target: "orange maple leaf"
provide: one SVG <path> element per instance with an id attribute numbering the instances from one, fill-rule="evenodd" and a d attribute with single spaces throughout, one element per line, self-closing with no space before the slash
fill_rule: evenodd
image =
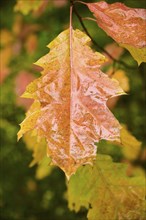
<path id="1" fill-rule="evenodd" d="M 91 163 L 96 155 L 96 147 L 94 144 L 95 140 L 97 143 L 100 139 L 113 140 L 118 140 L 120 136 L 120 127 L 119 123 L 115 118 L 106 105 L 107 100 L 111 97 L 119 95 L 124 93 L 116 80 L 110 78 L 100 70 L 100 66 L 105 61 L 105 57 L 101 54 L 97 52 L 93 52 L 91 48 L 87 45 L 90 41 L 89 37 L 82 32 L 78 30 L 73 31 L 72 47 L 71 48 L 69 30 L 66 30 L 48 45 L 50 52 L 35 63 L 43 68 L 42 75 L 28 86 L 23 96 L 23 97 L 36 99 L 28 113 L 26 118 L 21 124 L 21 129 L 18 134 L 18 139 L 25 133 L 36 128 L 39 136 L 45 137 L 48 145 L 48 155 L 52 158 L 52 163 L 60 167 L 65 172 L 67 177 L 70 177 L 82 164 Z"/>
<path id="2" fill-rule="evenodd" d="M 129 51 L 134 58 L 138 63 L 139 64 L 142 62 L 146 62 L 146 34 L 145 30 L 146 24 L 146 9 L 130 8 L 125 5 L 121 3 L 116 2 L 118 3 L 109 4 L 104 1 L 100 1 L 102 2 L 92 3 L 87 3 L 87 5 L 91 12 L 93 12 L 97 20 L 97 24 L 110 36 L 123 47 L 129 50 Z"/>

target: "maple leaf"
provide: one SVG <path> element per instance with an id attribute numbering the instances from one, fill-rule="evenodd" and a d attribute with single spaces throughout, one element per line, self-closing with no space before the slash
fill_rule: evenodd
<path id="1" fill-rule="evenodd" d="M 27 98 L 32 98 L 36 100 L 28 113 L 26 118 L 21 124 L 21 128 L 18 134 L 18 138 L 28 131 L 35 129 L 38 135 L 46 139 L 48 147 L 48 154 L 51 158 L 53 164 L 58 166 L 65 172 L 67 177 L 70 177 L 80 165 L 92 162 L 96 155 L 96 147 L 94 144 L 95 140 L 97 143 L 100 139 L 113 140 L 119 140 L 120 134 L 120 127 L 119 122 L 115 119 L 113 115 L 109 110 L 106 105 L 107 100 L 111 97 L 123 94 L 123 91 L 116 80 L 111 79 L 100 70 L 101 64 L 105 61 L 105 57 L 99 53 L 95 52 L 87 45 L 90 41 L 89 37 L 82 32 L 78 30 L 73 31 L 72 48 L 70 44 L 70 33 L 67 29 L 48 45 L 50 52 L 35 63 L 44 69 L 41 77 L 37 79 L 28 86 L 23 96 Z"/>
<path id="2" fill-rule="evenodd" d="M 37 132 L 34 130 L 31 132 L 29 132 L 25 134 L 23 138 L 27 148 L 32 151 L 33 151 L 33 159 L 29 166 L 31 167 L 36 164 L 40 164 L 46 156 L 47 152 L 47 146 L 46 142 L 44 138 L 39 138 L 41 137 L 37 136 Z M 49 163 L 49 158 L 48 160 L 48 165 Z"/>
<path id="3" fill-rule="evenodd" d="M 111 56 L 115 59 L 119 59 L 123 53 L 124 49 L 120 47 L 119 46 L 117 43 L 113 42 L 114 43 L 107 44 L 104 49 L 111 55 L 113 55 Z M 109 57 L 108 56 L 105 52 L 105 56 L 107 56 L 109 60 L 110 64 L 111 63 L 114 61 Z"/>
<path id="4" fill-rule="evenodd" d="M 25 15 L 26 15 L 30 12 L 32 11 L 36 11 L 40 9 L 39 8 L 43 5 L 45 1 L 48 2 L 48 0 L 25 0 L 27 1 L 21 0 L 17 0 L 17 3 L 14 8 L 14 11 L 19 11 L 23 13 Z"/>
<path id="5" fill-rule="evenodd" d="M 125 157 L 126 158 L 130 160 L 133 160 L 137 158 L 140 153 L 142 143 L 135 138 L 126 128 L 123 124 L 122 126 L 121 133 L 120 139 L 121 137 L 121 144 L 123 153 Z"/>
<path id="6" fill-rule="evenodd" d="M 10 72 L 10 70 L 8 66 L 10 61 L 13 54 L 13 36 L 11 32 L 6 29 L 2 29 L 0 32 L 0 40 L 1 38 L 0 45 L 0 55 L 1 59 L 0 74 L 0 84 L 3 83 L 3 82 L 7 76 Z"/>
<path id="7" fill-rule="evenodd" d="M 35 34 L 30 34 L 27 38 L 25 45 L 26 51 L 27 49 L 28 54 L 34 54 L 34 53 L 36 50 L 38 42 L 37 37 Z"/>
<path id="8" fill-rule="evenodd" d="M 113 163 L 111 157 L 106 155 L 98 155 L 95 162 L 93 167 L 86 165 L 79 168 L 75 175 L 72 176 L 68 184 L 68 194 L 69 208 L 72 210 L 79 211 L 82 206 L 88 209 L 88 214 L 87 216 L 89 220 L 99 220 L 103 219 L 110 220 L 114 219 L 119 220 L 129 220 L 127 219 L 137 220 L 135 219 L 144 220 L 145 218 L 145 177 L 143 172 L 139 171 L 135 171 L 135 176 L 131 177 L 126 176 L 126 171 L 127 167 L 125 164 L 117 163 Z"/>
<path id="9" fill-rule="evenodd" d="M 130 90 L 129 79 L 126 74 L 126 72 L 120 69 L 116 70 L 112 76 L 112 77 L 118 81 L 119 83 L 119 84 L 124 91 L 127 92 Z M 110 75 L 110 73 L 107 74 Z"/>
<path id="10" fill-rule="evenodd" d="M 115 79 L 119 82 L 119 84 L 124 91 L 127 92 L 130 90 L 129 79 L 126 74 L 126 72 L 120 69 L 116 70 L 115 73 L 113 68 L 111 68 L 105 73 L 109 74 L 107 75 Z M 107 105 L 110 108 L 108 109 L 113 109 L 116 105 L 118 100 L 119 100 L 120 97 L 118 96 L 116 97 L 114 97 L 108 100 Z M 114 74 L 112 73 L 114 72 Z"/>
<path id="11" fill-rule="evenodd" d="M 29 166 L 31 167 L 37 164 L 36 173 L 35 177 L 39 180 L 44 178 L 50 174 L 54 167 L 53 166 L 49 166 L 51 162 L 51 160 L 48 156 L 47 158 L 47 146 L 46 141 L 45 139 L 38 136 L 37 135 L 37 131 L 35 130 L 31 131 L 33 132 L 28 132 L 24 135 L 23 139 L 25 143 L 27 148 L 33 152 L 33 159 Z"/>
<path id="12" fill-rule="evenodd" d="M 122 54 L 123 54 L 124 51 L 125 50 L 116 43 L 114 42 L 109 44 L 108 44 L 103 48 L 115 59 L 119 59 Z M 113 64 L 113 59 L 112 59 L 105 53 L 104 52 L 105 57 L 106 57 L 108 58 L 107 62 L 104 63 L 103 66 L 104 67 L 108 65 Z"/>
<path id="13" fill-rule="evenodd" d="M 36 170 L 36 174 L 35 175 L 36 179 L 39 179 L 40 180 L 46 177 L 51 174 L 51 173 L 53 170 L 54 166 L 49 166 L 50 160 L 50 158 L 46 157 L 48 156 L 45 156 L 42 161 L 38 164 L 38 166 Z"/>
<path id="14" fill-rule="evenodd" d="M 53 2 L 54 6 L 58 7 L 62 7 L 66 5 L 68 1 L 66 0 L 53 0 Z"/>
<path id="15" fill-rule="evenodd" d="M 36 135 L 37 134 L 35 130 L 33 132 L 29 132 L 24 135 L 23 139 L 26 145 L 27 149 L 33 151 L 33 159 L 29 166 L 31 167 L 35 165 L 37 165 L 36 171 L 36 175 L 35 175 L 37 179 L 42 179 L 50 174 L 53 169 L 53 166 L 49 166 L 51 162 L 51 160 L 50 158 L 46 156 L 47 149 L 47 145 L 45 139 L 41 138 Z"/>
<path id="16" fill-rule="evenodd" d="M 130 8 L 121 3 L 117 3 L 109 4 L 103 1 L 96 3 L 88 3 L 87 5 L 91 12 L 93 12 L 97 20 L 97 24 L 110 36 L 123 47 L 124 47 L 129 50 L 129 51 L 133 57 L 137 60 L 138 64 L 142 62 L 146 62 L 146 35 L 145 31 L 146 23 L 146 10 L 142 9 Z"/>
<path id="17" fill-rule="evenodd" d="M 14 11 L 19 11 L 25 15 L 29 14 L 30 12 L 34 12 L 36 16 L 40 16 L 44 11 L 49 3 L 50 7 L 51 6 L 61 7 L 67 4 L 67 0 L 17 0 L 17 2 L 14 8 Z"/>
<path id="18" fill-rule="evenodd" d="M 126 125 L 122 124 L 121 125 L 122 127 L 120 131 L 120 142 L 112 141 L 114 142 L 108 141 L 102 141 L 98 144 L 99 146 L 98 153 L 101 154 L 111 155 L 116 161 L 123 161 L 123 160 L 130 164 L 132 164 L 133 161 L 140 157 L 140 155 L 144 155 L 142 153 L 142 142 L 141 142 L 127 129 Z"/>
<path id="19" fill-rule="evenodd" d="M 27 109 L 29 108 L 33 101 L 34 100 L 30 100 L 23 98 L 22 98 L 19 96 L 23 94 L 21 93 L 24 93 L 26 86 L 33 80 L 34 80 L 35 77 L 32 74 L 32 73 L 24 71 L 20 71 L 15 80 L 15 90 L 17 97 L 16 102 L 17 104 L 22 106 Z"/>

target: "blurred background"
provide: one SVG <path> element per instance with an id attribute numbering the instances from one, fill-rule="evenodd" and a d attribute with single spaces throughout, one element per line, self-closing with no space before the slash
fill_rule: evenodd
<path id="1" fill-rule="evenodd" d="M 50 42 L 62 31 L 68 28 L 69 24 L 69 0 L 50 0 L 47 5 L 45 1 L 43 5 L 32 11 L 24 4 L 29 1 L 31 6 L 32 0 L 24 0 L 23 12 L 25 15 L 22 14 L 20 8 L 15 0 L 0 0 L 0 59 L 1 113 L 0 123 L 1 163 L 0 200 L 0 216 L 1 220 L 77 220 L 86 220 L 86 215 L 87 211 L 83 209 L 78 213 L 69 211 L 67 203 L 66 181 L 64 173 L 58 168 L 51 169 L 45 164 L 45 168 L 35 165 L 30 168 L 29 165 L 32 161 L 31 140 L 22 139 L 17 143 L 17 133 L 19 129 L 19 125 L 25 117 L 25 113 L 32 101 L 21 98 L 20 97 L 29 83 L 40 75 L 40 69 L 32 64 L 50 50 L 45 46 Z M 110 76 L 117 78 L 121 85 L 128 95 L 113 100 L 109 102 L 109 107 L 115 115 L 121 124 L 124 124 L 133 136 L 139 141 L 140 145 L 139 150 L 135 157 L 131 158 L 121 151 L 120 147 L 103 141 L 99 145 L 98 153 L 108 154 L 112 156 L 115 161 L 125 161 L 133 166 L 138 166 L 144 169 L 146 139 L 145 138 L 146 134 L 145 123 L 145 97 L 146 79 L 144 74 L 145 66 L 143 62 L 138 68 L 137 64 L 126 50 L 119 48 L 105 32 L 98 28 L 96 22 L 85 20 L 84 23 L 91 35 L 101 47 L 105 49 L 114 57 L 128 64 L 132 69 L 111 60 L 103 66 L 103 70 Z M 121 1 L 130 7 L 145 8 L 145 0 L 125 0 Z M 88 11 L 86 7 L 80 4 L 75 5 L 81 17 L 92 17 L 92 14 Z M 74 14 L 73 21 L 74 28 L 83 29 Z M 107 3 L 113 3 L 117 0 L 108 0 Z M 93 44 L 93 49 L 97 49 Z M 96 2 L 91 0 L 87 2 Z"/>

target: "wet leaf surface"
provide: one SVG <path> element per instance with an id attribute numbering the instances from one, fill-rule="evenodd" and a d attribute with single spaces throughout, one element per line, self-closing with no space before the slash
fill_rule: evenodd
<path id="1" fill-rule="evenodd" d="M 113 140 L 119 140 L 120 134 L 120 127 L 119 123 L 115 118 L 106 105 L 107 100 L 111 97 L 119 95 L 123 93 L 123 91 L 116 80 L 110 78 L 100 70 L 101 64 L 105 61 L 105 57 L 99 53 L 95 52 L 88 46 L 89 38 L 82 32 L 78 30 L 73 31 L 73 38 L 72 57 L 70 54 L 69 30 L 66 30 L 48 45 L 50 52 L 35 63 L 44 69 L 41 77 L 37 79 L 28 86 L 23 96 L 23 97 L 35 99 L 35 102 L 27 114 L 26 118 L 21 124 L 21 129 L 18 134 L 19 138 L 25 133 L 33 129 L 37 130 L 37 135 L 47 139 L 46 140 L 48 145 L 48 155 L 52 158 L 52 163 L 60 167 L 65 172 L 68 178 L 74 173 L 75 173 L 77 168 L 83 164 L 90 163 L 95 159 L 96 153 L 96 147 L 94 144 L 95 140 L 97 143 L 100 139 Z"/>
<path id="2" fill-rule="evenodd" d="M 133 57 L 137 60 L 138 64 L 142 62 L 146 62 L 146 35 L 145 31 L 146 23 L 146 10 L 144 9 L 130 8 L 125 5 L 121 3 L 116 2 L 118 3 L 109 4 L 103 1 L 96 3 L 88 3 L 87 5 L 89 8 L 91 12 L 93 12 L 97 20 L 97 24 L 111 37 L 122 46 L 129 50 L 129 51 Z M 137 53 L 140 54 L 140 57 L 137 56 Z"/>

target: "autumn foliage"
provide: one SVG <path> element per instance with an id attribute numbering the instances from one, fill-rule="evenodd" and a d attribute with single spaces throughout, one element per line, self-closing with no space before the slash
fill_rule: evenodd
<path id="1" fill-rule="evenodd" d="M 146 22 L 145 17 L 146 19 L 146 13 L 145 9 L 134 9 L 127 7 L 123 4 L 121 3 L 107 4 L 106 2 L 102 1 L 98 3 L 87 4 L 89 8 L 94 14 L 97 20 L 97 24 L 110 36 L 118 43 L 123 47 L 124 47 L 129 50 L 129 51 L 134 58 L 138 63 L 139 64 L 142 62 L 146 62 L 146 41 L 145 30 Z"/>
<path id="2" fill-rule="evenodd" d="M 120 61 L 123 51 L 128 50 L 136 62 L 137 68 L 141 63 L 146 62 L 146 35 L 145 31 L 146 21 L 146 10 L 138 8 L 131 8 L 121 3 L 117 3 L 109 4 L 104 1 L 92 3 L 88 3 L 80 1 L 70 1 L 70 15 L 69 28 L 65 29 L 47 45 L 49 52 L 34 63 L 33 69 L 40 70 L 41 74 L 36 78 L 29 71 L 21 70 L 15 82 L 15 92 L 17 96 L 22 96 L 16 100 L 17 106 L 23 106 L 27 110 L 25 119 L 21 122 L 18 134 L 18 140 L 22 137 L 28 149 L 32 151 L 33 159 L 29 166 L 37 165 L 36 178 L 41 179 L 50 174 L 56 166 L 63 170 L 67 178 L 68 202 L 70 210 L 79 211 L 83 207 L 88 210 L 87 217 L 90 220 L 145 220 L 145 177 L 143 171 L 139 169 L 128 171 L 131 161 L 135 161 L 141 155 L 142 147 L 142 142 L 136 139 L 128 129 L 122 122 L 124 120 L 118 121 L 112 112 L 118 101 L 121 95 L 127 95 L 130 89 L 129 82 L 126 71 L 122 69 L 122 65 L 128 69 L 132 67 L 124 61 Z M 97 22 L 97 30 L 99 27 L 118 44 L 109 44 L 102 52 L 98 52 L 92 47 L 94 42 L 96 47 L 101 42 L 96 43 L 84 25 L 83 20 L 76 10 L 78 4 L 84 7 L 92 13 L 95 18 L 86 18 Z M 13 11 L 19 11 L 25 15 L 33 13 L 34 17 L 41 17 L 47 7 L 63 7 L 68 5 L 67 1 L 55 1 L 43 0 L 37 1 L 33 0 L 25 1 L 18 0 Z M 15 35 L 20 37 L 22 42 L 20 48 L 24 44 L 26 51 L 33 56 L 38 45 L 35 32 L 40 30 L 40 26 L 21 27 L 20 20 L 16 23 Z M 2 34 L 7 37 L 8 44 L 2 51 L 2 55 L 6 54 L 4 62 L 2 66 L 2 73 L 1 84 L 9 74 L 9 70 L 8 65 L 10 56 L 13 54 L 13 36 L 9 36 L 7 32 L 3 30 Z M 122 151 L 123 159 L 115 162 L 108 153 L 102 153 L 102 141 L 106 141 L 105 146 L 109 147 L 114 146 Z M 76 14 L 84 30 L 75 29 L 72 18 Z M 26 38 L 27 33 L 29 33 L 29 37 Z M 2 44 L 7 44 L 3 40 Z M 23 86 L 20 85 L 23 80 Z"/>
<path id="3" fill-rule="evenodd" d="M 33 129 L 37 130 L 38 135 L 45 137 L 48 145 L 47 151 L 52 160 L 53 164 L 57 165 L 62 168 L 68 177 L 75 172 L 80 165 L 92 162 L 96 155 L 96 147 L 94 144 L 95 140 L 97 143 L 100 139 L 113 140 L 119 140 L 120 136 L 120 126 L 117 120 L 113 116 L 106 106 L 106 102 L 110 97 L 119 95 L 123 93 L 116 80 L 108 78 L 100 69 L 100 65 L 104 62 L 105 58 L 104 56 L 98 53 L 94 53 L 87 44 L 89 38 L 79 30 L 73 31 L 73 44 L 70 53 L 69 30 L 67 30 L 59 35 L 48 47 L 51 49 L 49 54 L 48 54 L 36 62 L 37 65 L 41 66 L 44 70 L 41 77 L 28 86 L 23 96 L 27 98 L 32 98 L 36 100 L 34 106 L 37 101 L 40 108 L 31 108 L 27 118 L 22 122 L 20 131 L 18 135 L 19 138 L 25 133 Z"/>

